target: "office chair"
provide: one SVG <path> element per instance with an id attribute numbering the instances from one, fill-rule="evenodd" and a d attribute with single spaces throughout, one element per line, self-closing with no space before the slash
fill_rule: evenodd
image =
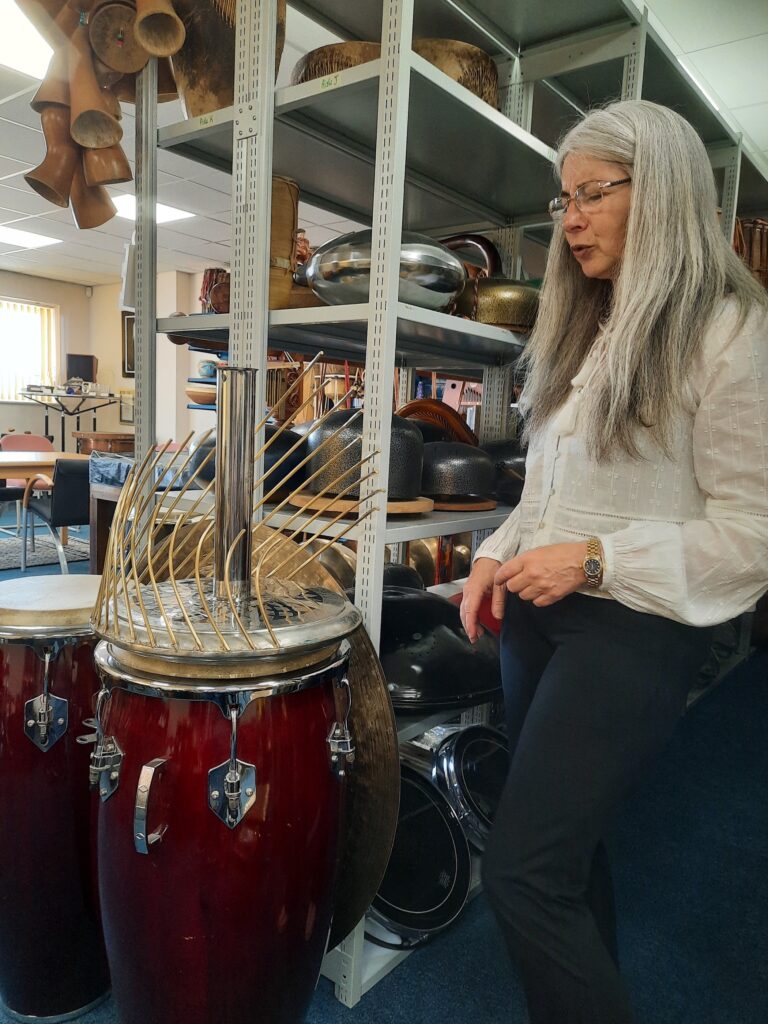
<path id="1" fill-rule="evenodd" d="M 59 528 L 89 524 L 90 501 L 89 466 L 87 461 L 60 459 L 56 464 L 50 488 L 50 496 L 33 497 L 34 480 L 27 485 L 22 504 L 22 537 L 21 572 L 26 571 L 28 525 L 30 521 L 30 516 L 39 518 L 50 531 L 57 549 L 62 574 L 69 573 Z"/>

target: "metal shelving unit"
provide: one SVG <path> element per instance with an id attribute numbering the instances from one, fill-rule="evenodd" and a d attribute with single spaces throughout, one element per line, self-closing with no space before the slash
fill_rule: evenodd
<path id="1" fill-rule="evenodd" d="M 453 360 L 455 366 L 499 366 L 514 361 L 522 351 L 524 339 L 504 329 L 397 302 L 397 366 L 429 367 L 430 362 L 448 367 Z M 269 313 L 269 347 L 313 354 L 322 350 L 328 359 L 365 361 L 367 329 L 372 307 L 368 303 L 292 310 L 274 310 Z M 157 332 L 193 339 L 200 344 L 209 341 L 228 343 L 230 331 L 230 314 L 195 314 L 190 316 L 157 319 Z"/>
<path id="2" fill-rule="evenodd" d="M 674 106 L 700 130 L 722 175 L 723 229 L 731 232 L 735 210 L 755 207 L 768 190 L 758 162 L 742 151 L 740 142 L 632 0 L 586 0 L 557 6 L 532 0 L 366 0 L 290 0 L 292 5 L 345 39 L 381 39 L 381 59 L 318 81 L 276 90 L 271 86 L 276 25 L 273 0 L 239 3 L 234 107 L 156 131 L 154 60 L 140 78 L 137 133 L 137 444 L 144 449 L 154 442 L 154 332 L 227 342 L 232 363 L 265 369 L 268 345 L 311 354 L 322 349 L 329 358 L 364 359 L 368 389 L 363 455 L 370 455 L 379 478 L 363 487 L 363 511 L 377 509 L 356 531 L 359 568 L 356 601 L 375 645 L 379 639 L 384 544 L 468 530 L 485 533 L 505 520 L 507 508 L 485 513 L 444 513 L 388 520 L 372 490 L 387 487 L 391 385 L 395 367 L 483 367 L 484 388 L 483 437 L 489 441 L 507 435 L 512 365 L 521 341 L 507 332 L 398 303 L 399 241 L 402 228 L 440 236 L 461 229 L 496 229 L 507 273 L 517 268 L 523 231 L 545 244 L 549 233 L 539 226 L 552 190 L 552 146 L 561 126 L 580 108 L 615 97 L 644 97 Z M 233 172 L 232 313 L 155 320 L 154 281 L 155 144 L 202 163 Z M 296 179 L 306 201 L 372 226 L 372 284 L 369 304 L 268 312 L 268 253 L 272 172 Z M 502 111 L 495 111 L 410 50 L 412 35 L 460 39 L 478 45 L 497 58 L 502 86 Z M 337 997 L 349 1006 L 407 955 L 366 945 L 362 925 L 326 959 L 324 971 L 335 981 Z M 401 725 L 401 735 L 429 727 L 428 719 Z M 310 529 L 329 530 L 318 520 Z"/>

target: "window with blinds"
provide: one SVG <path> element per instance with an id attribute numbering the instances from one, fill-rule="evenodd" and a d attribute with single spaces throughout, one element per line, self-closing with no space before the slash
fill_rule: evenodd
<path id="1" fill-rule="evenodd" d="M 19 391 L 31 384 L 53 385 L 56 381 L 58 369 L 57 308 L 0 299 L 0 401 L 18 400 Z"/>

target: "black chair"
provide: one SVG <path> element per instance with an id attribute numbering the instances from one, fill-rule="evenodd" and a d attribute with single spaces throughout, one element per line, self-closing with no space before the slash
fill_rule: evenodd
<path id="1" fill-rule="evenodd" d="M 9 487 L 5 480 L 0 480 L 0 512 L 3 509 L 6 503 L 20 503 L 24 496 L 24 489 L 20 487 Z M 0 527 L 0 533 L 6 533 L 14 536 L 18 536 L 18 529 L 14 531 L 6 527 Z M 18 526 L 18 516 L 17 518 L 17 528 Z"/>
<path id="2" fill-rule="evenodd" d="M 56 545 L 62 574 L 69 573 L 63 545 L 57 529 L 64 527 L 89 525 L 90 501 L 89 463 L 84 461 L 61 459 L 56 462 L 50 495 L 46 497 L 32 497 L 33 491 L 29 486 L 25 494 L 22 512 L 22 538 L 21 571 L 26 572 L 27 536 L 30 514 L 39 518 L 49 529 Z"/>

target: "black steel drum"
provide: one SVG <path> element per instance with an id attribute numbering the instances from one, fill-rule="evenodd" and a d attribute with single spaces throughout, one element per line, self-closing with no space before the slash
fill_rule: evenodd
<path id="1" fill-rule="evenodd" d="M 526 452 L 519 439 L 513 439 L 491 442 L 484 445 L 482 450 L 490 456 L 495 466 L 495 479 L 492 493 L 494 498 L 504 504 L 515 506 L 520 500 L 525 480 L 525 474 Z"/>
<path id="2" fill-rule="evenodd" d="M 296 489 L 305 478 L 306 472 L 304 466 L 289 477 L 290 472 L 306 457 L 306 442 L 301 443 L 301 433 L 288 428 L 281 430 L 277 424 L 267 423 L 265 429 L 265 441 L 269 446 L 264 453 L 264 472 L 266 476 L 263 483 L 264 493 L 283 483 L 292 489 Z M 195 455 L 187 468 L 187 476 L 193 473 L 208 454 L 211 448 L 216 446 L 216 434 L 212 432 L 207 435 L 198 435 L 199 441 L 193 438 L 189 449 Z M 215 456 L 206 463 L 198 477 L 205 482 L 212 480 L 215 474 Z"/>
<path id="3" fill-rule="evenodd" d="M 427 443 L 424 447 L 422 478 L 422 494 L 431 497 L 487 497 L 493 492 L 494 476 L 494 462 L 486 452 L 472 445 L 451 441 Z"/>
<path id="4" fill-rule="evenodd" d="M 307 435 L 308 451 L 314 453 L 307 470 L 310 477 L 324 466 L 328 466 L 308 483 L 311 493 L 318 493 L 328 487 L 330 493 L 337 494 L 359 478 L 359 471 L 353 469 L 361 457 L 362 447 L 351 443 L 362 438 L 363 416 L 350 421 L 357 410 L 340 410 L 333 413 L 320 425 Z M 388 494 L 388 500 L 413 500 L 420 495 L 424 443 L 420 431 L 410 420 L 393 415 L 391 425 Z M 355 487 L 345 493 L 344 498 L 357 498 L 360 489 Z M 336 480 L 348 468 L 350 473 L 341 479 Z M 320 445 L 327 441 L 325 447 L 320 451 Z"/>
<path id="5" fill-rule="evenodd" d="M 436 727 L 403 747 L 403 752 L 412 761 L 419 764 L 444 793 L 459 818 L 469 841 L 475 848 L 482 851 L 491 828 L 509 770 L 509 746 L 506 737 L 496 729 L 483 725 L 472 725 L 467 727 Z"/>
<path id="6" fill-rule="evenodd" d="M 425 585 L 419 573 L 414 567 L 402 563 L 392 562 L 384 563 L 383 576 L 383 583 L 385 587 L 394 586 L 422 591 L 425 589 Z"/>
<path id="7" fill-rule="evenodd" d="M 384 587 L 380 656 L 394 708 L 408 712 L 435 711 L 462 707 L 499 699 L 501 686 L 498 640 L 487 632 L 472 645 L 462 627 L 458 608 L 446 599 L 433 593 L 400 587 Z"/>
<path id="8" fill-rule="evenodd" d="M 398 945 L 409 947 L 421 944 L 451 924 L 461 912 L 469 896 L 472 874 L 470 850 L 457 815 L 440 789 L 415 767 L 402 762 L 400 804 L 397 830 L 390 861 L 369 913 L 373 920 L 403 939 Z M 384 945 L 396 945 L 382 940 L 369 930 L 369 938 Z"/>

